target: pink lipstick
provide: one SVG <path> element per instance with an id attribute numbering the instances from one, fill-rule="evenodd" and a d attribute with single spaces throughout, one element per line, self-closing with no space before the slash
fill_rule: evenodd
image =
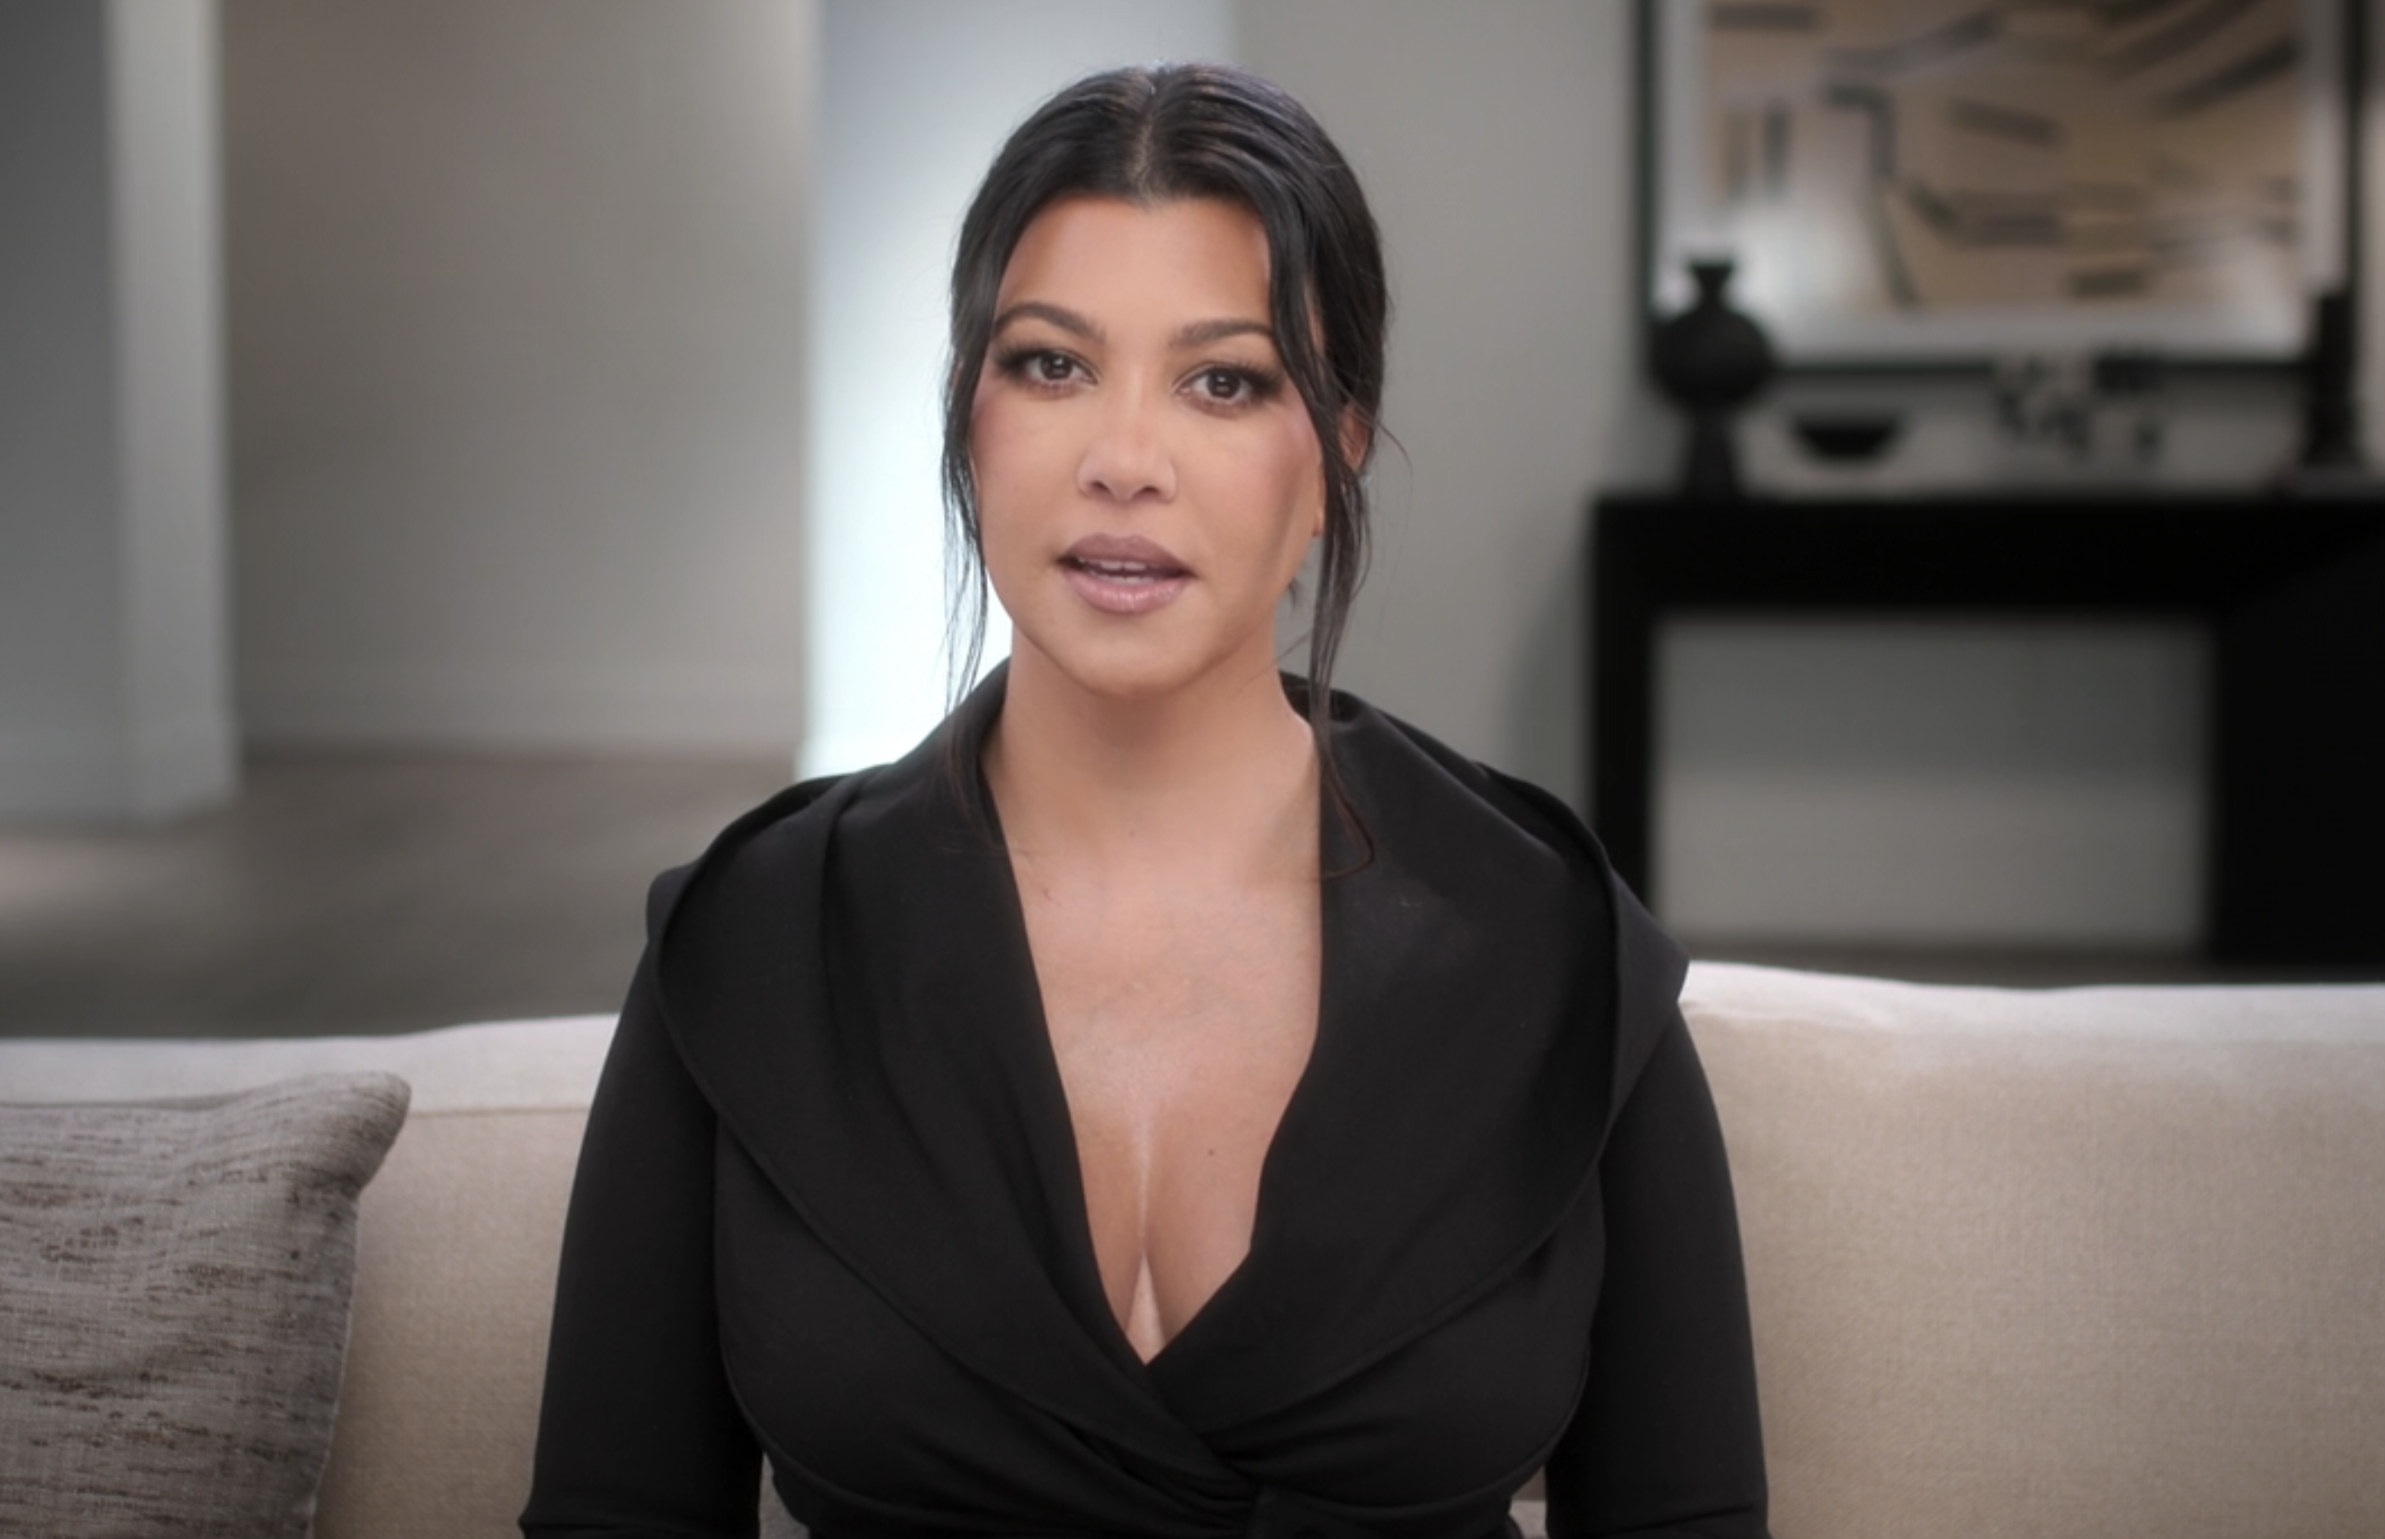
<path id="1" fill-rule="evenodd" d="M 1144 537 L 1101 534 L 1080 539 L 1063 554 L 1060 564 L 1072 590 L 1090 606 L 1108 613 L 1127 616 L 1143 614 L 1162 607 L 1181 595 L 1192 579 L 1191 571 L 1167 549 Z"/>

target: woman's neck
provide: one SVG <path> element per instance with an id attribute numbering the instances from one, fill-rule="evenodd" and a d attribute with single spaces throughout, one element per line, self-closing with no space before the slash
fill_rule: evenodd
<path id="1" fill-rule="evenodd" d="M 1001 715 L 985 742 L 984 768 L 1013 851 L 1107 864 L 1158 861 L 1177 871 L 1287 863 L 1313 873 L 1316 859 L 1317 766 L 1311 729 L 1288 702 L 1273 667 L 1162 698 L 1124 702 L 1091 695 L 1046 659 L 1014 654 Z"/>

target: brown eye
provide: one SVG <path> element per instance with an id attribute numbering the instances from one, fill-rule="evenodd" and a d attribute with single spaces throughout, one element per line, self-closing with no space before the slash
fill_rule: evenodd
<path id="1" fill-rule="evenodd" d="M 1040 389 L 1064 387 L 1072 384 L 1084 374 L 1081 363 L 1066 351 L 1037 347 L 1017 347 L 996 350 L 991 365 L 1005 378 Z"/>
<path id="2" fill-rule="evenodd" d="M 1203 394 L 1213 401 L 1229 403 L 1243 399 L 1250 393 L 1251 383 L 1249 377 L 1237 370 L 1219 368 L 1204 371 L 1199 382 Z"/>

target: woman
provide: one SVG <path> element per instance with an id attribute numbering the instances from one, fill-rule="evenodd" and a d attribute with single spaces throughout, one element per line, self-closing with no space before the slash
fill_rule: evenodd
<path id="1" fill-rule="evenodd" d="M 827 1539 L 893 1534 L 1479 1536 L 1504 1533 L 1514 1488 L 1545 1463 L 1554 1533 L 1763 1533 L 1763 1481 L 1738 1245 L 1717 1126 L 1674 1002 L 1682 965 L 1565 808 L 1324 687 L 1361 560 L 1387 303 L 1373 221 L 1341 156 L 1296 102 L 1244 73 L 1189 66 L 1094 76 L 1047 103 L 1004 147 L 966 218 L 955 269 L 945 466 L 956 530 L 1014 623 L 1012 659 L 897 765 L 793 789 L 732 826 L 699 863 L 656 884 L 649 941 L 592 1115 L 565 1246 L 528 1535 L 750 1533 L 761 1459 L 790 1510 Z M 1275 611 L 1321 541 L 1308 687 L 1275 671 Z"/>

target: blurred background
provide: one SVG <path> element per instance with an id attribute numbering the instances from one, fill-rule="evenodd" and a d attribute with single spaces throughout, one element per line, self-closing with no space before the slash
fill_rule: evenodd
<path id="1" fill-rule="evenodd" d="M 1584 562 L 1590 497 L 1672 478 L 1682 429 L 1641 375 L 1633 5 L 1556 0 L 566 0 L 12 0 L 0 10 L 0 1034 L 364 1033 L 612 1006 L 636 958 L 645 880 L 789 779 L 892 758 L 934 723 L 946 696 L 935 420 L 944 269 L 962 205 L 1001 135 L 1051 89 L 1113 62 L 1225 57 L 1267 72 L 1308 101 L 1355 161 L 1387 233 L 1397 302 L 1376 560 L 1339 681 L 1464 750 L 1586 803 Z M 2200 976 L 2208 645 L 2189 623 L 1773 621 L 1760 616 L 1667 627 L 1654 844 L 1665 917 L 1703 953 L 2008 981 Z M 2175 387 L 2155 486 L 2251 487 L 2293 456 L 2297 403 L 2270 381 Z M 1864 487 L 1993 486 L 2013 476 L 1982 382 L 1894 386 L 1904 431 Z M 1741 423 L 1745 473 L 1774 486 L 1835 485 L 1792 442 L 1790 385 Z M 2372 347 L 2358 364 L 2374 444 L 2385 371 Z"/>

